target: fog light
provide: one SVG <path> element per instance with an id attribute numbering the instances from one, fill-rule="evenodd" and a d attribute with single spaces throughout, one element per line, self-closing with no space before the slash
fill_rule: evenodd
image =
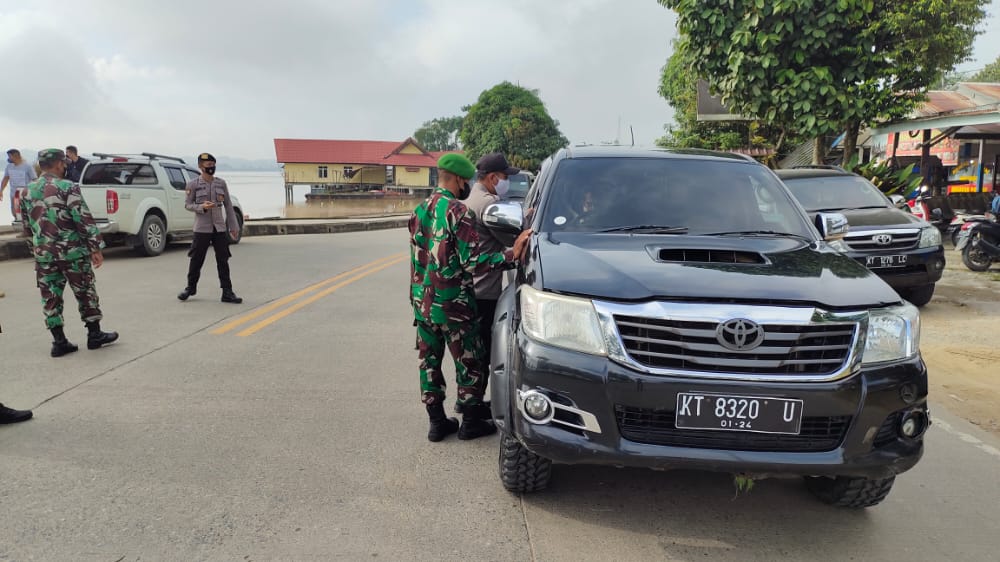
<path id="1" fill-rule="evenodd" d="M 945 262 L 942 260 L 937 260 L 934 262 L 934 266 L 936 270 L 943 270 L 945 267 Z"/>
<path id="2" fill-rule="evenodd" d="M 906 438 L 913 439 L 920 436 L 926 430 L 926 416 L 920 411 L 912 411 L 905 414 L 901 422 L 900 429 L 901 434 Z"/>
<path id="3" fill-rule="evenodd" d="M 532 420 L 538 422 L 548 422 L 553 414 L 553 408 L 550 399 L 542 393 L 535 391 L 527 392 L 523 397 L 523 408 L 526 415 Z"/>

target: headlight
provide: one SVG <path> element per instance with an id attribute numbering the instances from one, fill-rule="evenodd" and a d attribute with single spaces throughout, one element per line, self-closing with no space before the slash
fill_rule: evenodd
<path id="1" fill-rule="evenodd" d="M 921 232 L 920 244 L 919 248 L 924 248 L 940 246 L 942 243 L 942 237 L 940 231 L 934 227 L 930 227 L 928 228 L 923 228 Z"/>
<path id="2" fill-rule="evenodd" d="M 902 305 L 885 309 L 877 309 L 870 312 L 863 363 L 868 364 L 883 363 L 908 359 L 918 354 L 920 334 L 920 326 L 919 313 L 916 307 L 908 303 Z"/>
<path id="3" fill-rule="evenodd" d="M 523 329 L 528 336 L 538 341 L 555 346 L 596 355 L 607 355 L 603 335 L 593 303 L 589 300 L 562 296 L 536 290 L 523 285 L 520 291 L 520 303 Z"/>

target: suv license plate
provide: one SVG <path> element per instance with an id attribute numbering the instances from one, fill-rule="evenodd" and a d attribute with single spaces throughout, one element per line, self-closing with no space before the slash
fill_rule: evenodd
<path id="1" fill-rule="evenodd" d="M 905 267 L 907 264 L 907 260 L 908 256 L 904 255 L 894 255 L 890 256 L 866 256 L 866 266 L 870 268 L 888 268 Z"/>
<path id="2" fill-rule="evenodd" d="M 766 397 L 754 397 L 693 393 L 678 393 L 675 425 L 676 429 L 735 431 L 778 434 L 800 434 L 801 426 L 803 400 Z"/>

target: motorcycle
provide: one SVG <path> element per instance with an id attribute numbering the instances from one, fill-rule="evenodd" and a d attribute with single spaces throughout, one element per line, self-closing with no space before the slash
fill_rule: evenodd
<path id="1" fill-rule="evenodd" d="M 971 214 L 962 212 L 958 212 L 952 220 L 947 230 L 949 234 L 953 247 L 957 247 L 961 233 L 965 224 L 969 223 L 986 222 L 989 220 L 985 214 Z"/>
<path id="2" fill-rule="evenodd" d="M 971 271 L 983 272 L 989 270 L 994 262 L 1000 262 L 1000 225 L 996 221 L 996 216 L 991 213 L 987 213 L 987 222 L 969 222 L 963 225 L 956 246 L 956 250 L 961 252 L 963 262 Z"/>

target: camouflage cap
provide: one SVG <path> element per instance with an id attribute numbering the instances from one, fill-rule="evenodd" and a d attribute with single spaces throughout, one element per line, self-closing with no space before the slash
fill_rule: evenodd
<path id="1" fill-rule="evenodd" d="M 438 168 L 455 174 L 465 179 L 470 179 L 474 176 L 476 171 L 475 167 L 469 159 L 462 154 L 452 153 L 442 155 L 436 164 Z"/>
<path id="2" fill-rule="evenodd" d="M 37 163 L 40 165 L 48 164 L 62 160 L 65 160 L 66 156 L 62 149 L 54 148 L 49 148 L 38 152 Z"/>

